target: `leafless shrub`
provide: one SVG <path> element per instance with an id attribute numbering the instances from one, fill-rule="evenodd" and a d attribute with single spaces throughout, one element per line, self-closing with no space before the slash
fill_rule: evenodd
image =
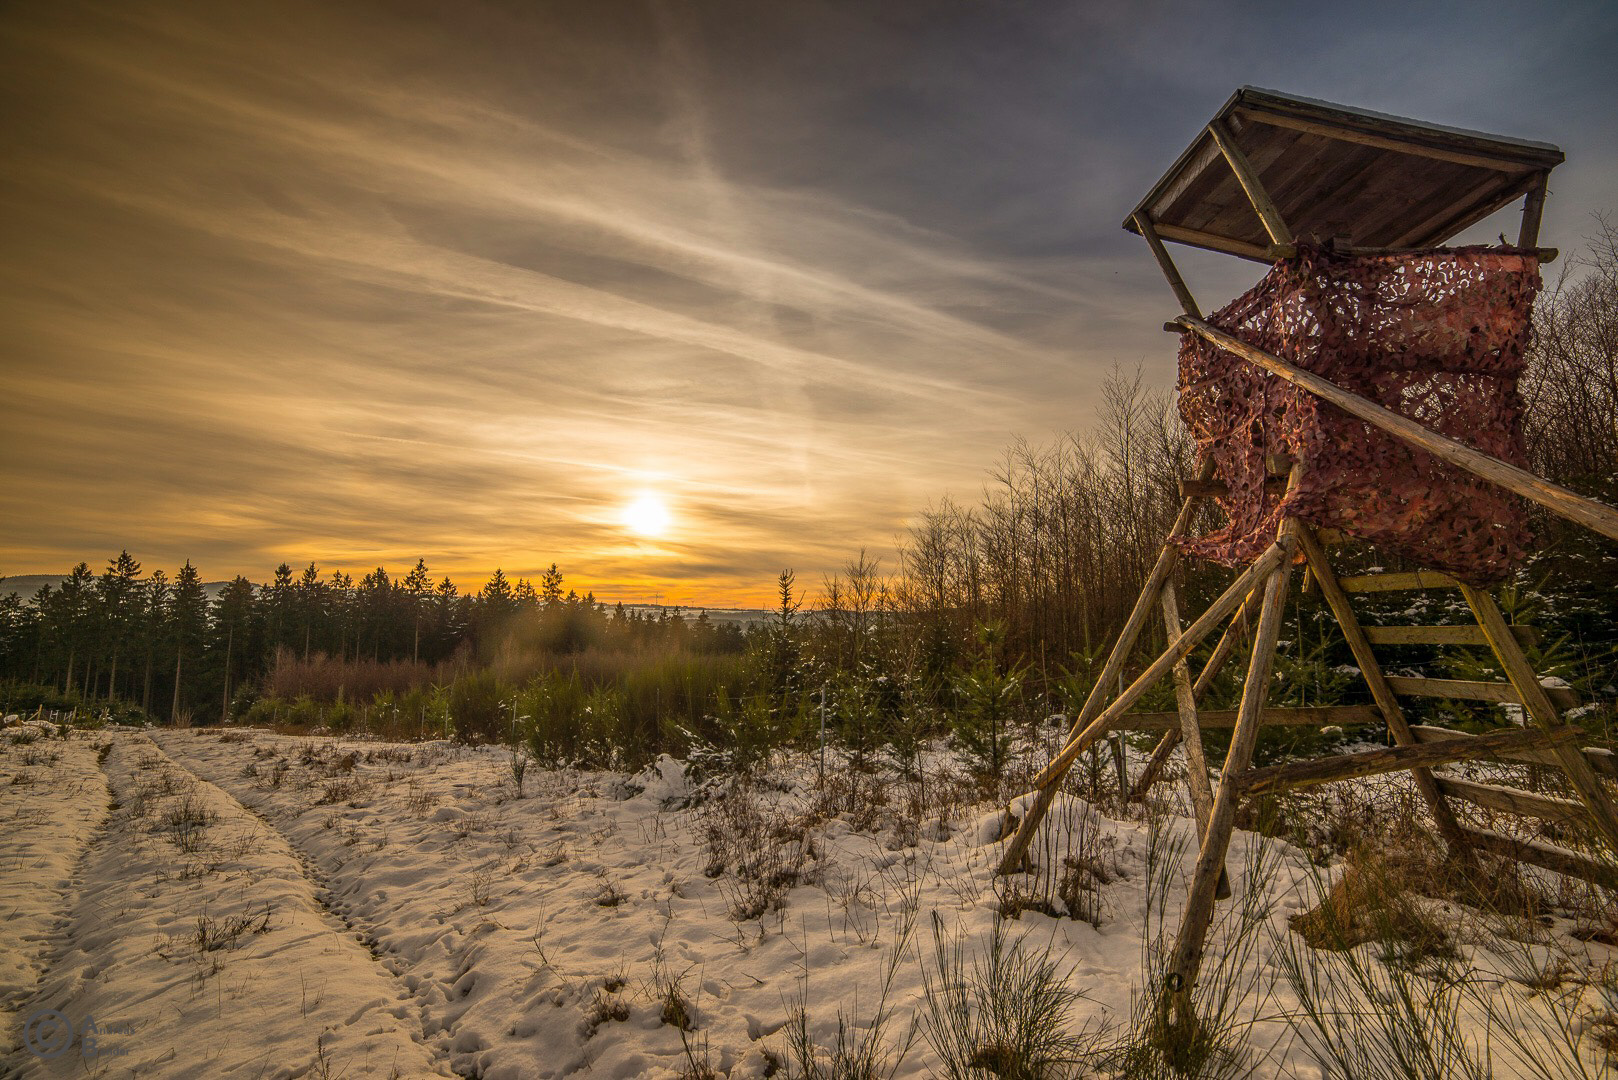
<path id="1" fill-rule="evenodd" d="M 419 781 L 411 780 L 407 786 L 407 792 L 405 800 L 405 809 L 414 817 L 419 819 L 425 817 L 437 803 L 439 796 L 426 790 Z"/>
<path id="2" fill-rule="evenodd" d="M 200 851 L 205 843 L 207 830 L 218 821 L 218 815 L 192 794 L 188 793 L 180 796 L 166 807 L 159 819 L 159 827 L 181 851 L 190 854 Z"/>
<path id="3" fill-rule="evenodd" d="M 344 803 L 354 805 L 370 791 L 370 783 L 362 778 L 351 777 L 343 779 L 333 780 L 326 783 L 322 794 L 314 805 L 321 805 Z"/>
<path id="4" fill-rule="evenodd" d="M 493 816 L 486 812 L 464 813 L 446 824 L 454 839 L 464 840 L 476 834 L 487 832 L 493 825 Z"/>

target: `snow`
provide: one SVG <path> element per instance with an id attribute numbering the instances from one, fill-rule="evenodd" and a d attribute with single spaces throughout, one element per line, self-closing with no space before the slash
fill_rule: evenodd
<path id="1" fill-rule="evenodd" d="M 506 748 L 301 738 L 254 731 L 111 730 L 6 747 L 0 758 L 0 891 L 8 917 L 0 925 L 0 998 L 11 1039 L 0 1072 L 26 1077 L 83 1075 L 78 1048 L 45 1062 L 21 1046 L 22 1019 L 53 1007 L 78 1025 L 93 1015 L 109 1076 L 477 1076 L 484 1079 L 683 1077 L 699 1062 L 735 1079 L 771 1075 L 785 1054 L 785 1026 L 799 1007 L 816 1042 L 834 1043 L 841 1013 L 860 1031 L 874 1013 L 890 970 L 893 1038 L 919 1020 L 932 925 L 980 944 L 997 919 L 1007 880 L 993 877 L 1008 822 L 1006 808 L 966 802 L 906 831 L 897 813 L 840 805 L 818 786 L 812 760 L 787 762 L 761 776 L 743 800 L 727 797 L 722 777 L 696 782 L 682 762 L 665 756 L 637 775 L 530 768 L 518 798 Z M 1052 951 L 1082 993 L 1071 1023 L 1128 1028 L 1151 927 L 1176 927 L 1195 840 L 1189 821 L 1171 816 L 1162 833 L 1179 845 L 1166 911 L 1148 913 L 1147 823 L 1114 819 L 1066 794 L 1055 801 L 1032 846 L 1036 862 L 1080 834 L 1106 868 L 1093 921 L 1023 911 L 1015 934 Z M 1276 980 L 1267 938 L 1256 945 L 1247 997 L 1254 1076 L 1313 1075 L 1302 1045 L 1282 1017 L 1297 1004 Z M 1268 843 L 1274 877 L 1251 878 L 1265 841 L 1239 831 L 1227 865 L 1237 892 L 1259 886 L 1277 936 L 1305 905 L 1306 856 L 1289 846 Z M 935 1076 L 940 1060 L 918 1038 L 896 1075 Z M 760 895 L 737 870 L 743 860 L 781 873 L 778 895 Z M 196 945 L 200 918 L 216 933 L 246 927 L 211 949 Z M 665 1022 L 671 991 L 680 999 L 691 1030 Z M 189 816 L 209 821 L 190 837 L 163 823 Z M 1599 964 L 1614 954 L 1600 943 L 1577 943 Z"/>

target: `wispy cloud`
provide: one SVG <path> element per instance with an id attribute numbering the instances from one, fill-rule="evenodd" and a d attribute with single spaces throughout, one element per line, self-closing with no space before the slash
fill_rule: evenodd
<path id="1" fill-rule="evenodd" d="M 0 89 L 8 98 L 0 316 L 5 373 L 0 572 L 47 570 L 129 546 L 154 566 L 196 558 L 210 574 L 266 574 L 277 560 L 400 566 L 417 558 L 468 581 L 495 567 L 527 576 L 553 561 L 602 593 L 761 600 L 784 564 L 812 580 L 861 547 L 885 549 L 911 512 L 947 491 L 970 495 L 1002 444 L 1084 425 L 1102 372 L 1150 358 L 1160 386 L 1168 377 L 1167 351 L 1154 329 L 1169 302 L 1148 260 L 1115 230 L 1123 207 L 1187 134 L 1125 123 L 1118 72 L 1149 57 L 1163 40 L 1097 9 L 1040 19 L 1024 9 L 988 24 L 976 7 L 948 8 L 930 31 L 833 8 L 614 7 L 592 14 L 475 4 L 415 11 L 335 5 L 197 5 L 138 0 L 14 9 L 0 25 Z M 674 509 L 674 529 L 654 544 L 624 532 L 618 509 L 641 490 L 660 490 Z M 1242 79 L 1215 66 L 1189 64 L 1146 81 L 1183 90 Z M 1208 279 L 1229 292 L 1240 278 L 1213 266 Z M 1156 117 L 1174 110 L 1155 98 L 1138 104 Z"/>

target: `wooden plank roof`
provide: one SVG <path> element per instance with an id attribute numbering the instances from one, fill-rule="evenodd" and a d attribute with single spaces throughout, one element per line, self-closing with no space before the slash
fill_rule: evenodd
<path id="1" fill-rule="evenodd" d="M 1533 189 L 1545 174 L 1565 159 L 1555 145 L 1451 128 L 1251 87 L 1239 88 L 1124 222 L 1125 229 L 1139 233 L 1133 214 L 1145 213 L 1163 239 L 1267 261 L 1272 238 L 1209 129 L 1219 124 L 1230 134 L 1295 238 L 1322 241 L 1345 237 L 1355 246 L 1400 249 L 1434 247 Z"/>

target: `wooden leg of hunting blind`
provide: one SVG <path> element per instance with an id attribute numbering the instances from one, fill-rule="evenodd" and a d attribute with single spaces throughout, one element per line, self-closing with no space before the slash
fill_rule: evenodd
<path id="1" fill-rule="evenodd" d="M 996 872 L 1005 875 L 1019 870 L 1040 821 L 1054 799 L 1059 783 L 1078 756 L 1103 736 L 1154 684 L 1169 673 L 1174 663 L 1185 656 L 1242 603 L 1255 582 L 1264 580 L 1281 564 L 1291 557 L 1292 541 L 1289 537 L 1285 543 L 1277 542 L 1244 571 L 1211 606 L 1122 693 L 1068 742 L 1048 766 L 1035 779 L 1035 798 L 1023 816 Z M 1081 720 L 1089 713 L 1107 685 L 1105 672 L 1086 704 Z M 1150 598 L 1141 594 L 1149 609 L 1162 587 L 1161 580 L 1153 585 Z M 1113 656 L 1120 655 L 1122 639 Z"/>
<path id="2" fill-rule="evenodd" d="M 1226 628 L 1193 686 L 1193 699 L 1199 703 L 1237 644 L 1246 635 L 1249 616 L 1261 597 L 1263 590 L 1261 586 L 1251 591 Z M 1164 735 L 1154 750 L 1130 794 L 1130 802 L 1140 802 L 1157 779 L 1168 757 L 1179 743 L 1181 733 L 1177 727 L 1171 727 Z"/>
<path id="3" fill-rule="evenodd" d="M 1181 738 L 1185 746 L 1189 789 L 1199 833 L 1206 833 L 1211 816 L 1213 799 L 1201 737 L 1194 686 L 1185 660 L 1181 659 L 1173 667 L 1172 672 L 1180 721 Z M 1172 579 L 1165 583 L 1161 596 L 1167 642 L 1172 647 L 1181 636 L 1182 626 L 1175 585 Z M 1222 899 L 1231 895 L 1228 877 L 1221 863 L 1219 887 L 1215 896 Z"/>
<path id="4" fill-rule="evenodd" d="M 1491 648 L 1505 670 L 1506 676 L 1515 688 L 1532 720 L 1543 729 L 1550 731 L 1559 726 L 1559 713 L 1531 666 L 1494 600 L 1487 592 L 1462 584 L 1461 590 L 1490 643 Z M 1576 745 L 1560 744 L 1556 746 L 1556 756 L 1576 794 L 1589 810 L 1611 851 L 1618 853 L 1618 809 L 1600 784 L 1580 748 Z"/>
<path id="5" fill-rule="evenodd" d="M 1240 796 L 1239 779 L 1250 763 L 1259 731 L 1261 713 L 1267 697 L 1290 575 L 1290 554 L 1297 537 L 1295 519 L 1285 520 L 1276 546 L 1288 556 L 1268 572 L 1255 639 L 1233 736 L 1215 796 L 1208 828 L 1204 831 L 1175 949 L 1165 974 L 1166 983 L 1163 1001 L 1171 1027 L 1185 1032 L 1195 1026 L 1192 997 L 1214 911 L 1218 881 L 1231 838 Z"/>
<path id="6" fill-rule="evenodd" d="M 1138 599 L 1085 702 L 1070 728 L 1067 738 L 1069 744 L 1078 737 L 1106 707 L 1109 688 L 1117 683 L 1157 600 L 1158 594 L 1177 564 L 1179 552 L 1173 541 L 1188 530 L 1199 503 L 1199 496 L 1186 497 Z M 1020 868 L 1036 828 L 1056 794 L 1056 784 L 1040 785 L 1034 800 L 1025 811 L 1016 833 L 997 871 L 1000 875 L 1012 873 Z M 1200 464 L 1197 475 L 1200 480 L 1212 479 L 1216 464 L 1210 456 Z"/>
<path id="7" fill-rule="evenodd" d="M 1310 569 L 1350 648 L 1351 652 L 1396 745 L 1413 745 L 1416 741 L 1395 695 L 1386 680 L 1369 641 L 1354 612 L 1350 601 L 1330 564 L 1326 553 L 1309 527 L 1300 524 L 1297 537 Z M 1433 815 L 1438 830 L 1452 855 L 1464 857 L 1467 845 L 1458 823 L 1428 769 L 1413 769 L 1412 773 L 1417 789 Z"/>

